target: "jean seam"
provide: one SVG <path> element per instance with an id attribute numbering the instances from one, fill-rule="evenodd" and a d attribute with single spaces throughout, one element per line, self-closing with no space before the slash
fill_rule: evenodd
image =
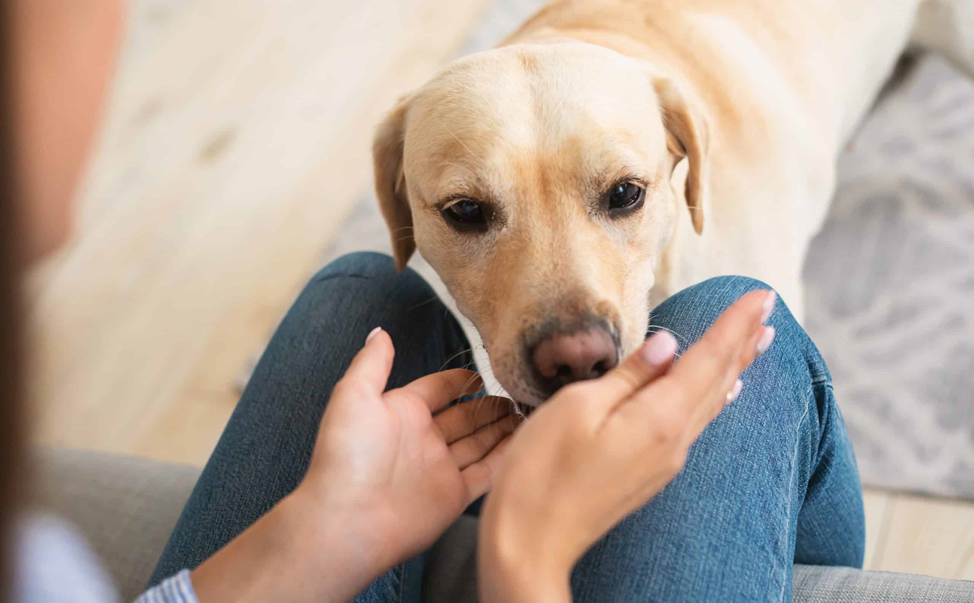
<path id="1" fill-rule="evenodd" d="M 400 567 L 400 582 L 399 587 L 398 602 L 402 603 L 403 599 L 403 593 L 406 574 L 406 563 L 404 562 Z"/>
<path id="2" fill-rule="evenodd" d="M 797 425 L 797 429 L 799 432 L 807 418 L 810 406 L 810 402 L 812 397 L 812 388 L 811 384 L 805 393 L 805 408 L 802 416 Z M 791 467 L 790 482 L 793 482 L 797 463 L 798 449 L 800 445 L 800 438 L 796 437 L 796 446 L 792 458 Z M 784 580 L 784 575 L 788 570 L 788 562 L 786 561 L 783 567 L 782 582 L 782 587 L 778 601 L 783 603 L 787 583 Z M 789 496 L 787 506 L 787 516 L 790 523 L 792 499 Z"/>
<path id="3" fill-rule="evenodd" d="M 833 412 L 838 409 L 826 403 L 829 398 L 828 394 L 830 393 L 834 399 L 834 390 L 832 382 L 824 383 L 821 391 L 823 403 L 828 410 L 828 416 L 821 426 L 821 435 L 819 439 L 818 452 L 816 456 L 816 469 L 823 463 L 822 455 L 823 453 L 823 440 L 827 431 L 828 424 L 834 421 Z M 829 469 L 835 460 L 830 458 L 826 460 L 829 464 L 825 465 L 825 469 Z M 815 385 L 813 383 L 813 391 Z"/>
<path id="4" fill-rule="evenodd" d="M 371 275 L 355 273 L 341 273 L 337 274 L 332 274 L 317 276 L 312 282 L 319 283 L 339 278 L 369 279 L 373 277 Z"/>

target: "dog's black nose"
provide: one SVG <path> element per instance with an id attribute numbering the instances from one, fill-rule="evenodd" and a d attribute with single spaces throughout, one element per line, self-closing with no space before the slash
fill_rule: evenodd
<path id="1" fill-rule="evenodd" d="M 551 395 L 560 388 L 572 382 L 600 377 L 614 367 L 618 361 L 616 344 L 610 333 L 603 328 L 594 327 L 566 333 L 558 333 L 545 338 L 536 344 L 530 351 L 530 358 L 535 370 L 541 387 L 547 395 Z"/>

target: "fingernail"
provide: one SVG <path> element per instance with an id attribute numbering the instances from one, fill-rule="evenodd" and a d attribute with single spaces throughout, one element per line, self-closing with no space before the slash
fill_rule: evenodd
<path id="1" fill-rule="evenodd" d="M 656 366 L 663 364 L 670 360 L 676 352 L 678 348 L 678 344 L 673 335 L 667 332 L 661 332 L 653 335 L 641 348 L 641 352 L 645 361 L 651 365 Z"/>
<path id="2" fill-rule="evenodd" d="M 775 336 L 775 328 L 770 326 L 765 328 L 763 334 L 757 345 L 757 351 L 759 355 L 765 353 L 772 343 Z"/>
<path id="3" fill-rule="evenodd" d="M 728 405 L 735 401 L 739 396 L 742 390 L 743 384 L 741 380 L 737 379 L 731 391 L 727 395 L 725 405 Z"/>
<path id="4" fill-rule="evenodd" d="M 368 335 L 365 341 L 366 346 L 374 337 L 377 334 L 382 330 L 381 327 L 375 327 Z"/>
<path id="5" fill-rule="evenodd" d="M 769 318 L 774 308 L 777 297 L 776 293 L 772 289 L 769 293 L 763 305 L 763 311 L 761 319 L 762 324 L 766 322 Z"/>

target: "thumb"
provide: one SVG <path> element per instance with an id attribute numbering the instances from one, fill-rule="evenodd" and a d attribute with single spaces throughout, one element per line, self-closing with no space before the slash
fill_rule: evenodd
<path id="1" fill-rule="evenodd" d="M 621 364 L 596 381 L 595 385 L 599 391 L 599 400 L 610 407 L 629 397 L 652 381 L 664 374 L 669 368 L 678 349 L 678 344 L 673 335 L 665 331 L 661 331 L 654 334 L 647 340 Z"/>
<path id="2" fill-rule="evenodd" d="M 341 381 L 352 384 L 377 395 L 383 395 L 391 370 L 395 353 L 394 347 L 390 336 L 381 327 L 377 327 L 369 333 L 364 346 L 356 355 Z"/>

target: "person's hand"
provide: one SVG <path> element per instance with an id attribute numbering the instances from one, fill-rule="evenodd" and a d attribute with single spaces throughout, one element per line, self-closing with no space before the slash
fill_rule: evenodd
<path id="1" fill-rule="evenodd" d="M 393 362 L 394 350 L 389 334 L 376 329 L 335 388 L 324 416 L 308 474 L 300 489 L 334 513 L 361 538 L 372 540 L 381 553 L 378 564 L 388 567 L 430 547 L 468 505 L 487 492 L 499 466 L 504 440 L 516 427 L 511 401 L 500 397 L 481 398 L 446 408 L 451 401 L 478 391 L 483 385 L 477 373 L 459 368 L 425 376 L 401 388 L 383 393 Z"/>
<path id="2" fill-rule="evenodd" d="M 482 515 L 478 545 L 479 581 L 482 602 L 505 601 L 570 600 L 569 573 L 581 555 L 612 527 L 658 492 L 681 471 L 690 446 L 702 431 L 740 391 L 739 374 L 772 342 L 774 328 L 762 326 L 774 305 L 774 293 L 763 291 L 745 295 L 725 312 L 702 339 L 673 364 L 677 343 L 669 333 L 657 333 L 618 367 L 599 379 L 566 386 L 535 412 L 510 441 L 501 471 Z"/>
<path id="3" fill-rule="evenodd" d="M 378 329 L 372 333 L 333 392 L 323 418 L 307 474 L 296 490 L 241 536 L 191 574 L 200 603 L 225 600 L 342 601 L 351 599 L 388 568 L 431 546 L 468 505 L 488 491 L 497 472 L 506 439 L 517 425 L 509 399 L 486 397 L 447 407 L 451 401 L 479 390 L 482 382 L 475 372 L 456 368 L 424 377 L 404 387 L 384 392 L 393 363 L 394 347 L 388 334 Z"/>

